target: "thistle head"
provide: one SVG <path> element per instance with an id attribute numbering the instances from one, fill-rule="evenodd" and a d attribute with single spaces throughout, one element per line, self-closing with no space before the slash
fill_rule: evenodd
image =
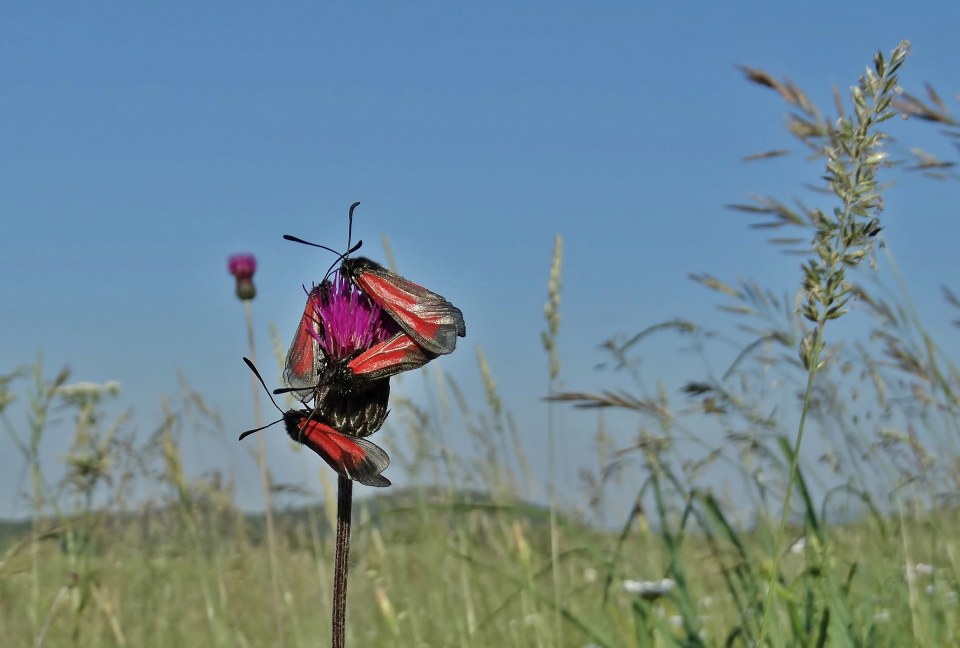
<path id="1" fill-rule="evenodd" d="M 399 329 L 396 323 L 374 302 L 344 275 L 337 270 L 330 279 L 311 291 L 316 320 L 320 325 L 314 336 L 327 359 L 334 362 L 343 361 L 393 336 Z"/>
<path id="2" fill-rule="evenodd" d="M 249 300 L 254 298 L 256 294 L 256 290 L 252 280 L 254 274 L 256 270 L 256 258 L 251 254 L 236 254 L 230 256 L 228 260 L 228 272 L 236 278 L 236 294 L 239 299 L 244 300 Z"/>

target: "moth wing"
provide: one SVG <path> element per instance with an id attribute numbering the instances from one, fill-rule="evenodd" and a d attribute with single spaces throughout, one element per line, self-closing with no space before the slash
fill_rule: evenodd
<path id="1" fill-rule="evenodd" d="M 363 484 L 376 487 L 386 487 L 392 483 L 381 474 L 389 465 L 389 456 L 382 448 L 365 439 L 352 437 L 342 434 L 330 426 L 308 417 L 297 424 L 298 436 L 294 437 L 295 431 L 290 435 L 317 454 L 338 474 Z"/>
<path id="2" fill-rule="evenodd" d="M 372 347 L 348 362 L 347 366 L 353 375 L 371 380 L 376 380 L 389 377 L 402 372 L 418 368 L 437 356 L 427 351 L 405 332 L 401 331 L 391 338 Z"/>
<path id="3" fill-rule="evenodd" d="M 415 342 L 433 355 L 450 354 L 455 348 L 457 337 L 464 337 L 466 333 L 462 312 L 443 297 L 365 258 L 344 260 L 344 266 L 354 282 L 396 321 Z"/>
<path id="4" fill-rule="evenodd" d="M 305 391 L 311 391 L 316 388 L 318 380 L 318 373 L 325 362 L 325 358 L 317 340 L 320 325 L 316 317 L 316 305 L 318 298 L 318 293 L 315 288 L 308 295 L 307 302 L 292 343 L 287 353 L 283 375 L 284 382 L 288 387 Z"/>

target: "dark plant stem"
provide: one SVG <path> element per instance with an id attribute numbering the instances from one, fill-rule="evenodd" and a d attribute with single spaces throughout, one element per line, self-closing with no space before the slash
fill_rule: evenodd
<path id="1" fill-rule="evenodd" d="M 352 506 L 352 480 L 341 476 L 338 480 L 338 502 L 333 591 L 332 630 L 332 648 L 344 648 L 345 640 L 347 587 Z"/>

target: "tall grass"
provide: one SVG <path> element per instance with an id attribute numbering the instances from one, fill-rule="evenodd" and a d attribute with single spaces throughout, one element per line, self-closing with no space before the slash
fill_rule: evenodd
<path id="1" fill-rule="evenodd" d="M 811 205 L 772 196 L 734 207 L 767 227 L 796 230 L 773 240 L 807 258 L 794 287 L 774 287 L 698 274 L 693 279 L 720 297 L 736 323 L 730 331 L 675 318 L 603 344 L 612 376 L 622 387 L 602 393 L 563 390 L 558 334 L 561 317 L 562 242 L 558 236 L 547 280 L 545 393 L 550 395 L 550 436 L 565 433 L 556 422 L 570 406 L 627 412 L 640 430 L 629 444 L 604 416 L 598 417 L 596 471 L 586 474 L 585 499 L 595 507 L 635 482 L 634 505 L 613 531 L 571 514 L 533 477 L 509 410 L 517 404 L 497 391 L 496 369 L 477 347 L 483 394 L 465 394 L 453 377 L 435 370 L 420 372 L 431 396 L 417 403 L 394 390 L 391 457 L 418 485 L 357 503 L 347 635 L 350 646 L 946 646 L 960 642 L 957 494 L 960 372 L 923 326 L 881 233 L 882 173 L 899 173 L 882 154 L 884 124 L 898 110 L 937 124 L 952 124 L 948 110 L 931 89 L 929 104 L 897 88 L 907 48 L 898 46 L 889 57 L 878 56 L 853 91 L 849 110 L 829 119 L 802 90 L 759 69 L 743 68 L 748 80 L 776 91 L 789 105 L 788 130 L 819 167 Z M 39 359 L 33 368 L 0 376 L 0 419 L 27 468 L 32 519 L 5 527 L 0 538 L 0 634 L 10 646 L 264 646 L 277 642 L 276 609 L 282 610 L 285 646 L 328 644 L 336 498 L 328 478 L 324 503 L 275 513 L 275 541 L 280 570 L 272 567 L 265 520 L 236 510 L 230 485 L 216 475 L 189 476 L 182 465 L 182 436 L 204 429 L 234 443 L 202 396 L 185 384 L 146 440 L 130 434 L 124 416 L 109 421 L 101 411 L 104 400 L 119 398 L 116 385 L 71 384 L 65 370 L 49 377 Z M 647 345 L 671 335 L 704 357 L 703 373 L 689 376 L 679 391 L 651 382 L 637 367 Z M 74 422 L 61 482 L 39 449 L 52 411 Z M 468 435 L 478 450 L 470 457 L 450 454 L 445 441 L 454 433 Z M 132 503 L 128 495 L 134 483 L 149 487 L 150 501 Z M 834 321 L 841 315 L 859 330 L 850 338 Z M 13 396 L 19 384 L 30 389 L 23 410 Z M 923 171 L 951 169 L 927 156 Z M 811 455 L 808 441 L 815 432 L 823 453 Z M 548 492 L 547 507 L 528 503 Z M 726 496 L 715 475 L 727 476 Z M 715 358 L 729 358 L 718 372 Z"/>

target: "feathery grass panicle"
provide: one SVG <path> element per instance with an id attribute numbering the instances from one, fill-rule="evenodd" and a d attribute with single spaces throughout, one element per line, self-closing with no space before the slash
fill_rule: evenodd
<path id="1" fill-rule="evenodd" d="M 547 329 L 541 332 L 541 340 L 544 348 L 548 355 L 549 363 L 549 378 L 552 384 L 559 377 L 560 364 L 556 341 L 559 330 L 560 316 L 559 308 L 561 287 L 561 278 L 563 255 L 563 238 L 559 234 L 555 237 L 548 284 L 548 300 L 544 306 L 544 313 L 547 324 Z"/>
<path id="2" fill-rule="evenodd" d="M 828 214 L 818 209 L 813 210 L 813 257 L 803 265 L 803 316 L 816 326 L 804 334 L 800 347 L 800 360 L 808 375 L 799 424 L 791 455 L 791 465 L 777 538 L 774 560 L 759 638 L 763 643 L 772 608 L 770 604 L 781 555 L 780 548 L 790 513 L 793 488 L 800 478 L 798 463 L 816 375 L 823 367 L 828 356 L 824 354 L 826 322 L 844 315 L 851 295 L 846 277 L 847 270 L 855 267 L 872 251 L 875 237 L 881 229 L 879 217 L 883 204 L 877 181 L 877 170 L 888 161 L 881 145 L 886 137 L 877 127 L 896 114 L 892 101 L 898 92 L 898 72 L 909 50 L 909 44 L 904 41 L 894 49 L 887 61 L 880 52 L 874 58 L 873 69 L 868 68 L 857 85 L 851 89 L 853 115 L 842 115 L 835 126 L 825 134 L 822 151 L 827 169 L 825 181 L 839 202 Z"/>

